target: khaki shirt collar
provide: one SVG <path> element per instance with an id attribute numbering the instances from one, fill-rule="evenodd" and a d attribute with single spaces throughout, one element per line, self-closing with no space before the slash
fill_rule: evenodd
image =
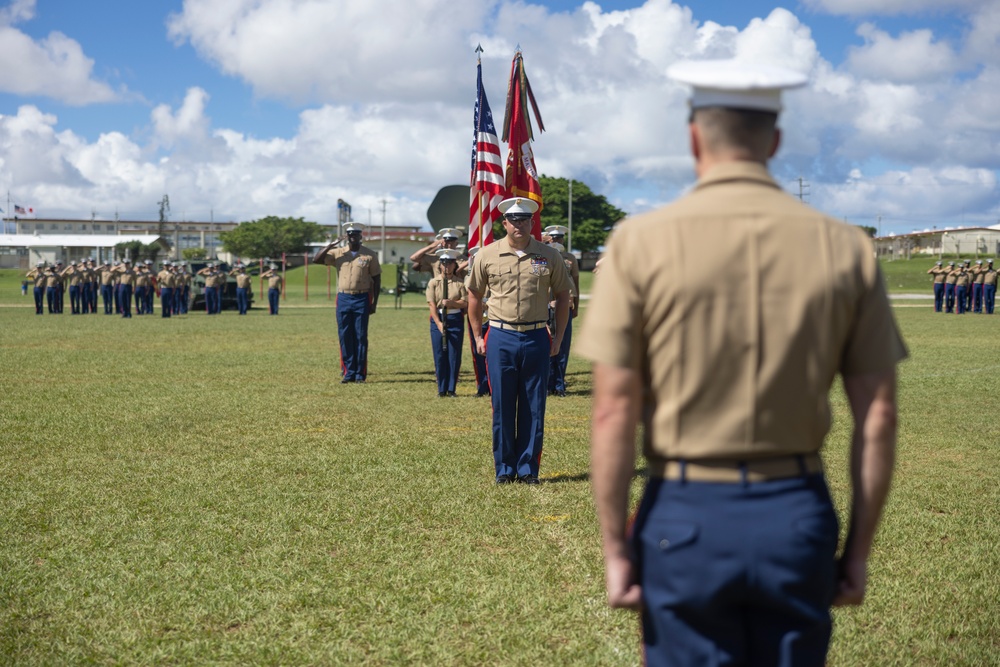
<path id="1" fill-rule="evenodd" d="M 698 190 L 715 185 L 735 181 L 750 181 L 779 189 L 780 187 L 767 170 L 766 165 L 751 161 L 738 160 L 714 165 L 697 183 L 694 189 Z"/>
<path id="2" fill-rule="evenodd" d="M 499 254 L 516 254 L 516 252 L 511 246 L 507 237 L 506 236 L 498 241 L 499 246 L 498 249 Z M 539 254 L 539 247 L 544 246 L 532 236 L 529 238 L 529 242 L 523 251 L 527 254 Z"/>

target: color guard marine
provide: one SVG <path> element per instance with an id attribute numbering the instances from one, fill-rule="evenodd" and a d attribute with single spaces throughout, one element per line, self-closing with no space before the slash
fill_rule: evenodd
<path id="1" fill-rule="evenodd" d="M 429 281 L 425 294 L 430 312 L 430 337 L 439 397 L 455 396 L 462 355 L 462 340 L 464 332 L 465 314 L 468 304 L 466 286 L 457 275 L 457 266 L 461 251 L 443 249 L 436 252 L 441 273 Z"/>

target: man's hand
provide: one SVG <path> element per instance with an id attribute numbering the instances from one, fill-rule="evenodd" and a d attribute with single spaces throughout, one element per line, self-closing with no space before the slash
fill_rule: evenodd
<path id="1" fill-rule="evenodd" d="M 636 580 L 634 565 L 628 557 L 620 556 L 618 557 L 606 558 L 605 568 L 606 574 L 606 587 L 609 606 L 613 608 L 621 608 L 638 610 L 642 608 L 642 602 L 641 589 Z"/>
<path id="2" fill-rule="evenodd" d="M 484 338 L 477 335 L 475 339 L 477 352 L 480 356 L 486 356 L 486 346 Z"/>
<path id="3" fill-rule="evenodd" d="M 867 578 L 867 562 L 862 559 L 851 559 L 845 556 L 840 559 L 838 566 L 837 590 L 833 602 L 833 606 L 857 606 L 862 604 L 865 594 Z"/>
<path id="4" fill-rule="evenodd" d="M 558 336 L 551 339 L 550 348 L 550 358 L 558 355 L 561 345 L 561 341 L 562 337 Z"/>

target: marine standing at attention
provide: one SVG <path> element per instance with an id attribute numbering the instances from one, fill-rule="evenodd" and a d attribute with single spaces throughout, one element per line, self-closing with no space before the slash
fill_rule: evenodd
<path id="1" fill-rule="evenodd" d="M 544 437 L 544 418 L 551 356 L 558 354 L 568 319 L 571 281 L 560 253 L 531 237 L 532 218 L 539 205 L 528 198 L 509 198 L 498 204 L 507 236 L 479 250 L 470 274 L 468 301 L 470 325 L 474 334 L 478 351 L 486 356 L 493 411 L 492 443 L 497 484 L 521 483 L 537 485 Z M 490 294 L 490 313 L 489 328 L 485 336 L 481 333 L 482 317 L 482 300 L 488 289 Z M 555 295 L 556 330 L 551 336 L 547 326 L 550 293 Z"/>
<path id="2" fill-rule="evenodd" d="M 336 241 L 332 242 L 317 254 L 314 261 L 335 267 L 337 274 L 337 293 L 336 306 L 342 374 L 341 383 L 364 383 L 367 377 L 368 327 L 370 315 L 375 314 L 380 290 L 381 272 L 378 257 L 374 252 L 362 246 L 364 224 L 352 222 L 345 225 L 348 246 L 335 249 Z"/>
<path id="3" fill-rule="evenodd" d="M 865 593 L 867 562 L 892 475 L 896 433 L 895 364 L 905 356 L 870 240 L 862 230 L 821 214 L 782 191 L 765 166 L 779 145 L 780 89 L 805 85 L 806 76 L 795 71 L 732 60 L 676 64 L 668 74 L 693 87 L 689 135 L 698 180 L 693 190 L 669 206 L 622 223 L 610 240 L 576 350 L 594 362 L 592 482 L 603 541 L 608 599 L 611 606 L 640 609 L 646 665 L 824 665 L 831 631 L 830 604 L 860 604 Z M 818 455 L 832 418 L 827 393 L 839 373 L 855 420 L 850 469 L 853 504 L 843 554 L 837 562 L 838 525 Z M 629 537 L 626 530 L 630 483 L 635 474 L 635 434 L 641 420 L 649 478 Z M 716 261 L 698 261 L 709 253 Z"/>
<path id="4" fill-rule="evenodd" d="M 441 273 L 429 281 L 425 294 L 430 312 L 430 337 L 439 397 L 455 396 L 462 355 L 462 340 L 464 332 L 465 313 L 468 306 L 466 285 L 456 276 L 458 259 L 462 256 L 459 250 L 438 250 L 437 255 Z"/>

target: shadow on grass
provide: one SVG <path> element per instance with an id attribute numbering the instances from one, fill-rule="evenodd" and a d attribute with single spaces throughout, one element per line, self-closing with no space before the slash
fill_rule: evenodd
<path id="1" fill-rule="evenodd" d="M 578 482 L 586 482 L 590 481 L 590 473 L 587 472 L 572 474 L 561 474 L 550 477 L 543 477 L 539 479 L 542 484 L 555 483 Z M 638 468 L 633 472 L 633 477 L 646 477 L 648 473 L 648 469 L 645 467 Z"/>

